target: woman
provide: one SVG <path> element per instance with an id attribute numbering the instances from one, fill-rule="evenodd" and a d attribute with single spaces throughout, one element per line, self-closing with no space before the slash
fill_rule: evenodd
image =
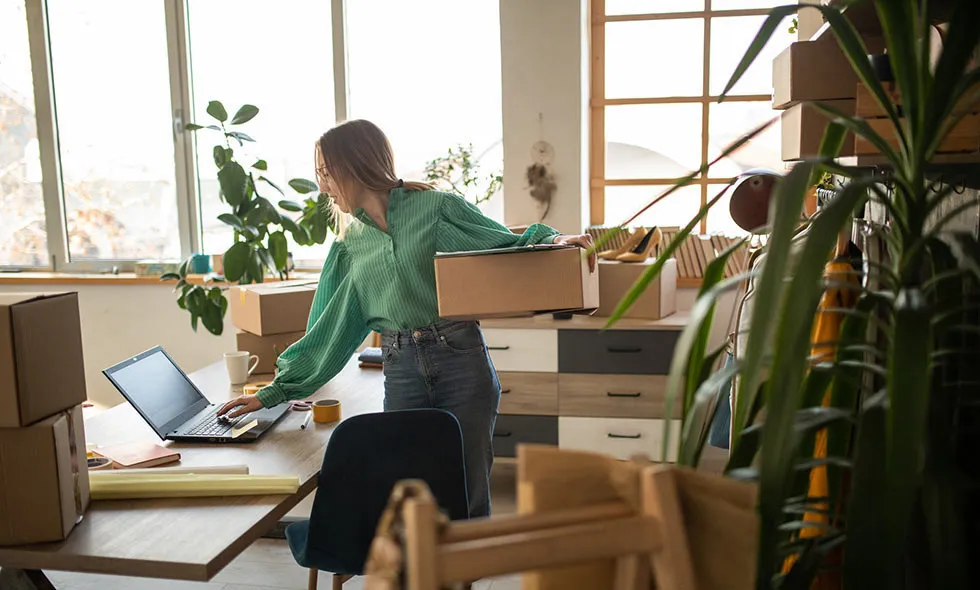
<path id="1" fill-rule="evenodd" d="M 462 429 L 471 517 L 490 515 L 489 474 L 492 463 L 492 434 L 501 390 L 477 322 L 439 320 L 433 261 L 434 253 L 486 249 L 541 243 L 558 243 L 589 247 L 592 239 L 588 235 L 564 236 L 549 227 L 536 223 L 519 236 L 488 218 L 473 205 L 458 196 L 436 191 L 422 183 L 403 182 L 395 175 L 392 151 L 384 133 L 370 121 L 354 120 L 335 127 L 319 138 L 316 154 L 319 189 L 332 197 L 338 223 L 338 240 L 331 246 L 311 309 L 306 335 L 279 356 L 277 378 L 255 396 L 243 396 L 226 404 L 220 411 L 232 417 L 310 395 L 341 371 L 371 330 L 382 333 L 385 383 L 385 411 L 435 407 L 455 414 Z"/>

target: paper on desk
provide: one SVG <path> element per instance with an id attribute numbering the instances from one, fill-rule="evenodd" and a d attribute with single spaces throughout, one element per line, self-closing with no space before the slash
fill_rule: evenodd
<path id="1" fill-rule="evenodd" d="M 226 496 L 243 495 L 275 495 L 296 493 L 300 484 L 298 476 L 259 475 L 195 474 L 151 474 L 129 471 L 125 477 L 97 477 L 90 481 L 91 498 L 96 500 Z"/>

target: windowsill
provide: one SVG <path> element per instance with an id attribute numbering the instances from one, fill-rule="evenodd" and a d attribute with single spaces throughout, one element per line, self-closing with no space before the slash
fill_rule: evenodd
<path id="1" fill-rule="evenodd" d="M 17 285 L 153 285 L 167 284 L 172 285 L 177 281 L 161 281 L 157 276 L 138 276 L 134 273 L 121 273 L 117 274 L 99 273 L 30 272 L 0 272 L 0 285 L 12 284 Z M 290 279 L 306 279 L 318 277 L 318 273 L 309 273 L 304 272 L 291 274 Z M 204 284 L 205 275 L 188 275 L 188 282 L 195 284 Z M 266 278 L 266 282 L 279 282 L 278 278 Z M 224 282 L 211 282 L 216 285 L 228 285 Z"/>

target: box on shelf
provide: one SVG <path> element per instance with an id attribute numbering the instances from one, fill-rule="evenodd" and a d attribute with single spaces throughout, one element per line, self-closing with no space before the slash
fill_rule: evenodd
<path id="1" fill-rule="evenodd" d="M 855 99 L 857 78 L 853 69 L 834 38 L 828 37 L 813 41 L 795 41 L 773 60 L 773 109 L 784 109 L 803 101 L 818 101 L 848 99 Z M 865 44 L 870 52 L 877 53 L 884 49 L 884 42 L 879 38 L 865 38 Z"/>
<path id="2" fill-rule="evenodd" d="M 871 92 L 865 85 L 859 82 L 856 86 L 856 99 L 855 114 L 866 119 L 887 117 L 887 114 Z M 980 112 L 980 105 L 972 101 L 971 93 L 965 93 L 956 104 L 953 109 L 953 113 L 972 112 Z M 900 92 L 895 84 L 883 84 L 888 101 L 900 108 L 902 102 Z"/>
<path id="3" fill-rule="evenodd" d="M 229 295 L 230 308 L 233 324 L 239 329 L 261 336 L 302 331 L 306 329 L 310 310 L 318 281 L 304 280 L 289 281 L 264 283 L 236 286 L 231 289 Z"/>
<path id="4" fill-rule="evenodd" d="M 980 115 L 976 114 L 966 115 L 958 124 L 953 127 L 937 149 L 937 153 L 975 153 L 980 152 Z M 886 118 L 866 119 L 870 127 L 880 135 L 892 147 L 896 149 L 899 145 L 899 140 L 895 132 L 895 128 L 890 119 Z M 861 137 L 857 137 L 855 143 L 855 154 L 860 155 L 872 155 L 879 154 L 878 148 L 871 142 Z"/>
<path id="5" fill-rule="evenodd" d="M 84 402 L 87 397 L 86 393 L 78 299 L 77 292 L 50 294 L 24 293 L 0 294 L 0 427 L 26 426 Z"/>
<path id="6" fill-rule="evenodd" d="M 519 317 L 548 312 L 594 310 L 599 306 L 599 281 L 597 272 L 590 272 L 587 259 L 580 248 L 549 245 L 533 246 L 480 251 L 437 254 L 435 258 L 435 274 L 440 317 L 448 319 L 472 319 L 498 317 Z"/>
<path id="7" fill-rule="evenodd" d="M 82 516 L 89 503 L 89 484 L 82 407 L 76 406 L 28 427 L 14 428 L 0 428 L 0 503 L 0 546 L 59 541 L 65 539 Z"/>
<path id="8" fill-rule="evenodd" d="M 238 351 L 246 351 L 259 357 L 258 363 L 254 372 L 258 374 L 271 374 L 275 372 L 277 355 L 276 350 L 280 353 L 305 335 L 305 331 L 300 331 L 262 336 L 239 330 L 236 335 Z"/>
<path id="9" fill-rule="evenodd" d="M 829 118 L 819 111 L 804 104 L 797 104 L 781 112 L 781 160 L 786 161 L 794 161 L 818 155 L 820 146 L 825 130 L 830 122 Z M 855 100 L 845 100 L 824 101 L 828 106 L 833 107 L 848 115 L 855 115 Z M 848 131 L 839 155 L 843 157 L 854 155 L 854 135 Z"/>
<path id="10" fill-rule="evenodd" d="M 624 315 L 625 318 L 658 320 L 676 312 L 677 260 L 672 258 L 666 261 L 658 277 L 654 279 L 643 293 Z M 600 305 L 596 315 L 606 317 L 611 316 L 620 301 L 644 272 L 655 262 L 653 258 L 641 263 L 630 263 L 600 260 L 598 268 L 600 291 Z"/>

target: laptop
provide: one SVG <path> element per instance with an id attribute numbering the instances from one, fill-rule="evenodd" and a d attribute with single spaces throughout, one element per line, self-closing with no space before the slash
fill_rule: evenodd
<path id="1" fill-rule="evenodd" d="M 222 404 L 211 404 L 162 347 L 158 346 L 106 369 L 102 372 L 123 396 L 163 440 L 195 442 L 240 443 L 255 441 L 288 411 L 288 403 L 254 412 L 235 419 L 216 416 Z"/>

